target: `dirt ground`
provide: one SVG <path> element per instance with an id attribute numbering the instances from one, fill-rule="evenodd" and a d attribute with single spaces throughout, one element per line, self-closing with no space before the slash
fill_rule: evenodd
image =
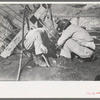
<path id="1" fill-rule="evenodd" d="M 100 74 L 100 46 L 97 46 L 96 52 L 97 58 L 98 59 L 93 62 L 84 62 L 82 63 L 77 60 L 74 60 L 71 64 L 67 65 L 64 67 L 57 67 L 53 66 L 49 68 L 44 68 L 37 65 L 36 66 L 34 62 L 33 61 L 32 59 L 27 65 L 25 65 L 29 59 L 26 57 L 23 58 L 23 60 L 22 65 L 24 66 L 21 73 L 20 77 L 20 81 L 94 81 L 95 77 Z M 10 56 L 6 59 L 0 58 L 0 80 L 3 81 L 16 81 L 18 71 L 19 63 L 19 56 L 18 54 Z M 95 43 L 100 43 L 100 41 L 95 40 Z M 52 58 L 49 58 L 49 61 L 51 61 L 50 59 Z M 51 64 L 52 66 L 52 63 Z"/>
<path id="2" fill-rule="evenodd" d="M 74 63 L 73 66 L 69 66 L 61 67 L 62 68 L 58 67 L 55 67 L 53 66 L 49 68 L 44 68 L 34 64 L 34 62 L 32 61 L 28 64 L 25 66 L 24 67 L 21 73 L 20 80 L 21 81 L 34 81 L 32 80 L 38 81 L 42 80 L 49 81 L 93 81 L 95 79 L 96 75 L 100 74 L 100 66 L 99 68 L 100 63 L 100 59 L 98 56 L 98 59 L 96 61 L 92 62 L 87 62 L 83 63 L 77 62 L 72 62 Z M 12 56 L 7 59 L 1 59 L 0 62 L 0 80 L 3 81 L 15 81 L 17 77 L 19 61 L 19 57 L 16 55 L 17 56 Z M 25 64 L 28 60 L 28 58 L 24 58 L 23 61 L 23 65 L 25 65 Z"/>

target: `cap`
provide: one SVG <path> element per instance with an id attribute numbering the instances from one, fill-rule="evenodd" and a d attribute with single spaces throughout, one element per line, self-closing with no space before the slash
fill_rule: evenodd
<path id="1" fill-rule="evenodd" d="M 55 23 L 59 25 L 57 27 L 56 30 L 60 32 L 61 32 L 67 28 L 71 23 L 70 20 L 66 19 L 61 19 L 63 20 L 59 20 Z"/>

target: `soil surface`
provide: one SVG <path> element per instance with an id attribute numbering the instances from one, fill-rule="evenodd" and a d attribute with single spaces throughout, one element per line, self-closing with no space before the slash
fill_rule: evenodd
<path id="1" fill-rule="evenodd" d="M 51 58 L 49 58 L 49 63 L 50 61 L 51 67 L 49 68 L 44 68 L 39 66 L 35 64 L 33 60 L 32 61 L 31 59 L 29 63 L 26 63 L 29 61 L 29 58 L 24 56 L 23 58 L 22 65 L 22 70 L 20 76 L 20 81 L 94 81 L 95 77 L 100 74 L 100 46 L 97 46 L 96 52 L 97 58 L 98 59 L 92 62 L 80 62 L 76 59 L 70 63 L 66 61 L 66 65 L 58 67 L 59 66 L 54 66 L 52 62 L 54 60 Z M 20 58 L 19 54 L 14 54 L 16 55 L 11 55 L 11 56 L 5 59 L 1 58 L 0 59 L 0 80 L 3 81 L 16 81 L 18 72 L 19 64 L 19 58 Z M 99 43 L 96 39 L 95 42 L 95 43 Z"/>

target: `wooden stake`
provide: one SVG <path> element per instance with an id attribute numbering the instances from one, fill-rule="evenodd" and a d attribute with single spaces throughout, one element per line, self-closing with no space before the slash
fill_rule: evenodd
<path id="1" fill-rule="evenodd" d="M 24 41 L 24 28 L 25 24 L 24 26 L 25 22 L 25 19 L 26 15 L 25 17 L 26 10 L 26 6 L 24 9 L 23 21 L 22 30 L 22 42 L 21 40 L 22 45 L 20 46 L 22 46 L 21 51 L 19 64 L 18 72 L 17 77 L 17 81 L 19 81 L 21 72 L 22 64 L 23 55 L 24 47 L 24 43 L 23 45 Z"/>
<path id="2" fill-rule="evenodd" d="M 23 54 L 23 50 L 22 48 L 20 56 L 19 65 L 17 77 L 16 81 L 19 81 L 20 79 L 20 77 L 22 65 Z"/>

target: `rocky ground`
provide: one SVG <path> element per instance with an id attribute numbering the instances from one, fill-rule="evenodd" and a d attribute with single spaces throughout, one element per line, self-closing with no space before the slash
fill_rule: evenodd
<path id="1" fill-rule="evenodd" d="M 97 47 L 96 50 L 97 60 L 96 60 L 93 62 L 82 62 L 82 63 L 77 60 L 75 60 L 71 63 L 66 64 L 64 67 L 59 67 L 52 65 L 51 58 L 49 58 L 49 59 L 51 66 L 50 68 L 43 68 L 35 64 L 32 59 L 28 64 L 26 64 L 29 59 L 26 57 L 23 58 L 22 67 L 23 65 L 22 71 L 20 77 L 20 81 L 94 81 L 95 77 L 100 74 L 100 38 L 100 34 L 99 29 L 100 31 L 99 23 L 100 25 L 100 20 L 98 17 L 88 18 L 85 17 L 80 20 L 80 25 L 83 26 L 84 26 L 89 30 L 96 31 L 94 32 L 90 32 L 91 36 L 95 37 L 94 38 L 95 43 Z M 57 15 L 59 14 L 62 16 L 69 15 L 74 16 L 75 14 L 79 14 L 80 10 L 84 8 L 85 6 L 84 10 L 81 14 L 81 15 L 90 16 L 88 15 L 94 16 L 94 15 L 99 16 L 99 11 L 100 11 L 99 7 L 100 5 L 96 6 L 94 5 L 90 6 L 92 5 L 87 6 L 83 5 L 76 5 L 72 4 L 74 5 L 55 5 L 52 6 L 53 12 L 53 14 Z M 0 80 L 3 81 L 16 81 L 17 76 L 18 72 L 19 62 L 19 54 L 14 54 L 16 55 L 11 55 L 11 56 L 5 59 L 1 57 L 0 58 Z M 72 21 L 73 23 L 76 22 L 76 18 L 75 21 L 72 17 Z M 71 8 L 74 7 L 74 9 Z M 96 12 L 97 10 L 98 12 L 98 13 Z M 88 10 L 91 9 L 93 10 Z M 97 7 L 99 8 L 96 8 Z M 91 14 L 92 12 L 92 15 Z"/>

